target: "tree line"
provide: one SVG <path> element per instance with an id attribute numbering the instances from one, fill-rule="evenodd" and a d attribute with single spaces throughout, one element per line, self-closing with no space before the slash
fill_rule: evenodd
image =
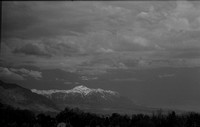
<path id="1" fill-rule="evenodd" d="M 191 112 L 186 114 L 180 114 L 178 115 L 173 111 L 166 114 L 159 113 L 150 115 L 140 114 L 127 115 L 123 115 L 116 113 L 114 113 L 110 115 L 101 115 L 92 113 L 84 112 L 76 108 L 70 109 L 72 108 L 67 108 L 59 113 L 57 115 L 53 116 L 43 113 L 36 114 L 32 111 L 13 108 L 9 106 L 6 106 L 2 104 L 0 104 L 0 126 L 3 127 L 200 127 L 200 114 L 198 113 Z"/>

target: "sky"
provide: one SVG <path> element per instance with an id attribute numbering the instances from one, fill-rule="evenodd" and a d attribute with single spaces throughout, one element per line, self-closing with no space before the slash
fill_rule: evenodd
<path id="1" fill-rule="evenodd" d="M 70 89 L 78 85 L 84 85 L 93 88 L 100 88 L 114 90 L 130 98 L 136 103 L 148 106 L 157 107 L 170 107 L 179 109 L 200 111 L 200 82 L 199 78 L 200 70 L 200 2 L 196 1 L 97 1 L 90 2 L 80 1 L 74 2 L 54 1 L 20 2 L 2 1 L 2 31 L 0 61 L 0 78 L 5 81 L 13 82 L 30 89 L 34 88 L 39 89 Z"/>

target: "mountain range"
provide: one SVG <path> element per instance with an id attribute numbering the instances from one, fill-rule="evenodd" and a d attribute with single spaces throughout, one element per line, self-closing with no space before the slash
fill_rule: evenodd
<path id="1" fill-rule="evenodd" d="M 74 108 L 76 107 L 81 109 L 85 111 L 99 113 L 111 113 L 115 112 L 122 113 L 151 113 L 154 109 L 149 108 L 138 105 L 134 103 L 129 99 L 121 95 L 117 92 L 109 90 L 87 88 L 87 87 L 82 85 L 74 87 L 73 89 L 67 90 L 42 90 L 32 89 L 30 90 L 22 87 L 16 84 L 8 83 L 6 83 L 2 81 L 0 81 L 0 102 L 11 106 L 23 109 L 27 109 L 35 111 L 44 112 L 57 112 L 62 110 L 67 107 Z"/>

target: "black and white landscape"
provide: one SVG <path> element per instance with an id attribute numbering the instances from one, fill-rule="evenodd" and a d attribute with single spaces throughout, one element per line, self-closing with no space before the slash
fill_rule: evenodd
<path id="1" fill-rule="evenodd" d="M 108 90 L 98 89 L 91 89 L 84 86 L 78 86 L 70 90 L 38 90 L 34 89 L 30 90 L 19 86 L 20 85 L 7 83 L 1 81 L 0 88 L 1 88 L 0 99 L 2 104 L 4 104 L 17 108 L 26 109 L 37 112 L 53 112 L 55 113 L 64 110 L 66 107 L 77 108 L 88 112 L 105 114 L 118 113 L 128 114 L 135 113 L 151 113 L 156 112 L 156 109 L 153 110 L 153 109 L 134 104 L 131 100 L 127 98 L 122 96 L 117 92 L 112 91 Z"/>
<path id="2" fill-rule="evenodd" d="M 71 126 L 75 127 L 86 126 L 97 126 L 148 127 L 195 127 L 200 126 L 199 116 L 200 106 L 200 1 L 195 1 L 183 0 L 173 1 L 168 1 L 58 1 L 2 1 L 2 8 L 0 66 L 0 109 L 3 114 L 0 118 L 0 126 L 28 126 L 32 127 L 39 126 Z"/>

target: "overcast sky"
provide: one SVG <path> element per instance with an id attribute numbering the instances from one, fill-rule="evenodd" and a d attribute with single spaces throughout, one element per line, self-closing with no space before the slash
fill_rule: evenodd
<path id="1" fill-rule="evenodd" d="M 156 106 L 184 106 L 193 109 L 200 105 L 199 99 L 200 93 L 200 82 L 198 77 L 200 62 L 200 2 L 196 1 L 191 2 L 185 1 L 153 1 L 97 2 L 86 2 L 82 1 L 76 2 L 44 2 L 40 1 L 34 2 L 4 2 L 2 4 L 2 34 L 0 64 L 0 75 L 1 79 L 22 84 L 26 88 L 48 89 L 52 88 L 61 89 L 67 89 L 82 84 L 94 88 L 99 87 L 107 89 L 115 90 L 141 103 L 149 105 L 156 102 Z M 183 100 L 188 98 L 187 102 Z M 168 95 L 169 91 L 172 94 Z"/>

